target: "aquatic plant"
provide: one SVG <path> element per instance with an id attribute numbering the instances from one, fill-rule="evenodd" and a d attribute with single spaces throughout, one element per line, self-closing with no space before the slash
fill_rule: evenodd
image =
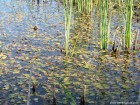
<path id="1" fill-rule="evenodd" d="M 76 1 L 74 1 L 76 5 L 77 3 L 78 10 L 80 13 L 84 13 L 87 14 L 91 13 L 93 6 L 93 0 L 75 0 Z"/>
<path id="2" fill-rule="evenodd" d="M 133 0 L 126 0 L 125 3 L 126 3 L 126 7 L 125 20 L 125 49 L 130 49 L 131 45 L 131 32 L 132 22 L 133 8 L 132 10 L 133 6 Z"/>
<path id="3" fill-rule="evenodd" d="M 123 48 L 128 49 L 130 49 L 131 45 L 131 31 L 132 23 L 133 9 L 133 0 L 132 0 L 127 1 L 119 0 L 120 12 L 122 15 L 123 13 L 124 27 L 124 34 L 125 32 L 123 39 L 122 38 L 123 44 Z"/>
<path id="4" fill-rule="evenodd" d="M 73 4 L 73 0 L 63 0 L 64 4 L 63 2 L 64 7 L 64 11 L 65 21 L 65 48 L 66 56 L 68 56 L 69 50 L 68 52 L 69 48 L 69 43 L 70 33 L 70 29 L 72 17 L 72 12 Z"/>
<path id="5" fill-rule="evenodd" d="M 107 49 L 108 40 L 108 36 L 109 32 L 107 31 L 109 31 L 108 24 L 108 17 L 107 16 L 108 12 L 107 14 L 108 8 L 108 0 L 100 0 L 99 3 L 100 8 L 99 6 L 100 16 L 100 48 L 105 50 L 106 49 Z"/>

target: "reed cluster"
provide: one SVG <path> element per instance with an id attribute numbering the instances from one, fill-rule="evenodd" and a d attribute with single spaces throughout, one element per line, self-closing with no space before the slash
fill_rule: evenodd
<path id="1" fill-rule="evenodd" d="M 100 45 L 101 49 L 105 49 L 103 50 L 107 49 L 108 39 L 108 30 L 109 32 L 108 27 L 108 15 L 107 17 L 108 13 L 108 0 L 100 0 L 99 3 L 100 8 L 99 6 L 100 18 Z"/>
<path id="2" fill-rule="evenodd" d="M 108 48 L 108 44 L 110 36 L 109 37 L 110 31 L 111 18 L 110 3 L 113 2 L 118 2 L 118 5 L 120 10 L 120 14 L 124 15 L 123 16 L 124 21 L 123 21 L 125 29 L 124 27 L 124 29 L 125 35 L 124 33 L 124 38 L 123 40 L 124 44 L 123 46 L 127 49 L 131 48 L 131 29 L 132 25 L 133 7 L 133 0 L 121 0 L 117 1 L 107 0 L 94 0 L 96 1 L 90 0 L 63 0 L 64 7 L 65 21 L 65 37 L 66 41 L 65 42 L 65 46 L 66 56 L 68 56 L 69 44 L 70 32 L 70 28 L 72 16 L 72 12 L 73 8 L 77 8 L 79 13 L 87 14 L 91 14 L 92 10 L 93 10 L 93 6 L 95 6 L 95 8 L 99 10 L 99 19 L 100 41 L 100 48 L 104 50 L 106 50 Z M 126 7 L 121 7 L 121 3 L 124 6 Z"/>
<path id="3" fill-rule="evenodd" d="M 93 6 L 93 0 L 74 0 L 74 2 L 77 6 L 78 7 L 78 11 L 81 13 L 86 13 L 87 14 L 91 13 Z"/>

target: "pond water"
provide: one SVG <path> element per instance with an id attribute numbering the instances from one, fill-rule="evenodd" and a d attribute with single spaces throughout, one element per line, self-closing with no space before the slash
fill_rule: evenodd
<path id="1" fill-rule="evenodd" d="M 123 53 L 122 51 L 115 57 L 111 56 L 111 51 L 104 51 L 100 50 L 99 40 L 99 36 L 98 15 L 94 12 L 89 16 L 83 15 L 79 15 L 76 11 L 73 15 L 73 20 L 71 28 L 71 32 L 70 49 L 74 51 L 74 57 L 65 57 L 63 51 L 65 39 L 64 30 L 64 13 L 62 4 L 54 0 L 46 0 L 45 2 L 41 1 L 39 5 L 37 3 L 30 0 L 0 0 L 0 105 L 23 105 L 27 104 L 29 94 L 30 75 L 31 77 L 31 82 L 30 105 L 56 105 L 52 102 L 55 95 L 57 105 L 73 105 L 73 103 L 79 105 L 84 92 L 84 97 L 87 105 L 110 105 L 119 102 L 132 102 L 137 105 L 138 105 L 138 97 L 140 97 L 140 53 L 139 49 L 135 51 L 131 51 L 128 53 Z M 115 20 L 110 24 L 115 27 L 110 27 L 112 30 L 111 33 L 113 34 L 115 28 L 118 24 L 118 18 L 114 15 L 111 20 Z M 139 29 L 139 24 L 134 21 L 133 30 Z M 32 91 L 33 90 L 32 86 L 36 87 L 34 95 Z M 119 42 L 121 36 L 117 35 L 117 41 Z M 76 40 L 78 35 L 78 41 L 76 45 L 75 45 Z M 113 36 L 109 37 L 113 40 Z M 140 44 L 138 40 L 138 48 Z M 111 45 L 110 43 L 109 49 L 111 49 Z M 37 29 L 34 29 L 36 25 Z M 114 41 L 110 41 L 111 44 Z M 76 46 L 74 50 L 73 46 Z"/>

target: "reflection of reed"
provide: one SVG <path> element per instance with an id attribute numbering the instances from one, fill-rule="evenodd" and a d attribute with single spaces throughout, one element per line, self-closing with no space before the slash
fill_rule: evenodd
<path id="1" fill-rule="evenodd" d="M 32 93 L 35 94 L 36 88 L 36 87 L 33 83 L 32 88 Z"/>
<path id="2" fill-rule="evenodd" d="M 86 105 L 85 96 L 85 87 L 84 85 L 83 90 L 80 101 L 80 105 Z"/>
<path id="3" fill-rule="evenodd" d="M 40 3 L 40 0 L 37 0 L 37 5 L 38 4 Z M 32 2 L 35 2 L 36 0 L 32 0 Z"/>
<path id="4" fill-rule="evenodd" d="M 133 50 L 136 50 L 137 49 L 137 45 L 139 33 L 139 29 L 138 29 L 136 34 L 135 37 L 133 44 Z"/>
<path id="5" fill-rule="evenodd" d="M 39 4 L 39 0 L 37 0 L 37 4 Z"/>
<path id="6" fill-rule="evenodd" d="M 56 105 L 56 100 L 55 89 L 55 85 L 53 85 L 53 104 L 51 105 Z"/>
<path id="7" fill-rule="evenodd" d="M 140 87 L 139 90 L 138 102 L 140 105 Z"/>
<path id="8" fill-rule="evenodd" d="M 33 68 L 34 70 L 34 65 L 33 63 L 32 68 L 30 71 L 29 83 L 28 90 L 27 105 L 30 105 L 30 101 L 31 93 L 31 85 L 32 79 L 31 81 L 32 74 L 32 70 Z M 34 90 L 34 92 L 35 92 L 35 91 Z"/>

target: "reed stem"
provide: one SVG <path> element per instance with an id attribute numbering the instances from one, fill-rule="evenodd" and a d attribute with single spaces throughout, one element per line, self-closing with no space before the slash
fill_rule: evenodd
<path id="1" fill-rule="evenodd" d="M 105 49 L 103 50 L 107 49 L 108 39 L 108 30 L 109 32 L 108 25 L 108 20 L 107 15 L 108 11 L 107 13 L 108 9 L 108 0 L 100 0 L 99 3 L 100 7 L 99 12 L 100 10 L 100 45 L 101 49 Z"/>
<path id="2" fill-rule="evenodd" d="M 132 6 L 133 8 L 133 0 L 127 0 L 126 3 L 126 14 L 125 18 L 126 16 L 125 23 L 125 28 L 126 26 L 125 31 L 125 49 L 130 49 L 131 45 L 131 33 L 132 21 L 133 11 Z"/>
<path id="3" fill-rule="evenodd" d="M 69 50 L 69 42 L 70 34 L 70 30 L 72 15 L 73 1 L 74 0 L 70 0 L 68 1 L 69 0 L 64 0 L 64 9 L 65 23 L 65 46 L 66 56 L 68 56 Z"/>

